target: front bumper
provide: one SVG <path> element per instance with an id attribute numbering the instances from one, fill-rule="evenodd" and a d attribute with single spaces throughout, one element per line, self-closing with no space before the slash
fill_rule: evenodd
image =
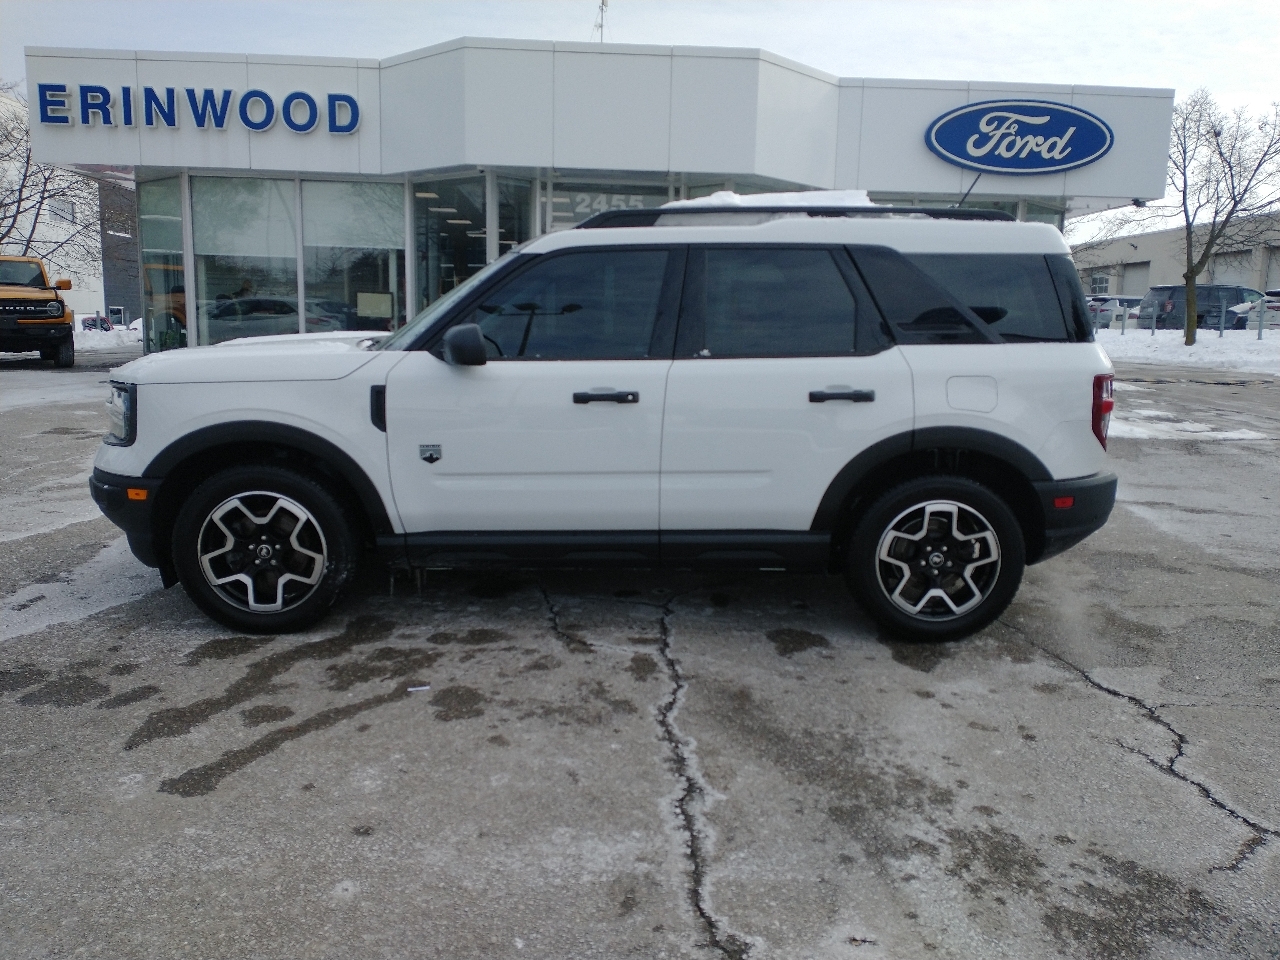
<path id="1" fill-rule="evenodd" d="M 1116 474 L 1101 473 L 1087 477 L 1069 480 L 1036 482 L 1032 484 L 1039 498 L 1045 522 L 1043 550 L 1031 562 L 1038 562 L 1065 551 L 1105 525 L 1114 506 L 1117 483 Z"/>
<path id="2" fill-rule="evenodd" d="M 158 568 L 161 564 L 153 537 L 156 492 L 161 482 L 157 479 L 120 476 L 108 473 L 95 468 L 89 482 L 91 495 L 103 514 L 126 533 L 131 551 L 144 565 Z"/>
<path id="3" fill-rule="evenodd" d="M 15 352 L 26 352 L 58 344 L 73 337 L 73 325 L 65 322 L 41 323 L 22 322 L 24 323 L 6 323 L 0 327 L 0 350 Z"/>

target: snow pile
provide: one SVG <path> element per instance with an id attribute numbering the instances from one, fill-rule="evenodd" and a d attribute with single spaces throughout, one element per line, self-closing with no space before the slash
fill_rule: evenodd
<path id="1" fill-rule="evenodd" d="M 1123 363 L 1144 363 L 1266 373 L 1280 375 L 1280 331 L 1265 330 L 1261 342 L 1257 338 L 1257 331 L 1226 331 L 1220 339 L 1216 331 L 1198 330 L 1195 346 L 1186 347 L 1182 330 L 1157 330 L 1153 336 L 1150 330 L 1128 330 L 1123 337 L 1118 329 L 1102 329 L 1097 332 L 1096 339 L 1113 361 Z"/>
<path id="2" fill-rule="evenodd" d="M 1266 440 L 1268 435 L 1253 430 L 1241 429 L 1228 430 L 1195 421 L 1186 420 L 1168 411 L 1149 408 L 1130 409 L 1123 402 L 1118 404 L 1111 421 L 1108 436 L 1114 438 L 1160 440 L 1174 440 L 1187 439 L 1227 441 Z M 1119 383 L 1118 387 L 1130 388 L 1131 384 Z"/>
<path id="3" fill-rule="evenodd" d="M 662 209 L 721 207 L 745 209 L 764 207 L 874 207 L 865 190 L 842 190 L 786 192 L 741 195 L 728 190 L 716 192 L 707 197 L 685 200 L 671 201 L 662 205 Z"/>
<path id="4" fill-rule="evenodd" d="M 117 327 L 109 331 L 76 329 L 73 333 L 76 352 L 88 352 L 102 350 L 113 350 L 141 343 L 142 335 L 140 331 Z"/>

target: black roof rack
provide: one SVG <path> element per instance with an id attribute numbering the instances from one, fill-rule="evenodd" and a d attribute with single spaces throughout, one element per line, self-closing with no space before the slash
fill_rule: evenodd
<path id="1" fill-rule="evenodd" d="M 878 217 L 911 214 L 937 219 L 979 221 L 1015 221 L 1014 217 L 1001 210 L 980 209 L 889 206 L 863 207 L 800 206 L 692 206 L 686 207 L 606 211 L 595 215 L 577 225 L 578 229 L 654 226 L 659 217 L 666 215 L 803 213 L 813 217 Z"/>

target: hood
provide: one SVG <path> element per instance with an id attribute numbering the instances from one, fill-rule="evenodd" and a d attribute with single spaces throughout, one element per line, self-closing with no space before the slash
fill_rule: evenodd
<path id="1" fill-rule="evenodd" d="M 331 334 L 302 334 L 242 339 L 212 346 L 175 349 L 145 356 L 113 370 L 111 379 L 142 384 L 265 382 L 336 380 L 349 375 L 373 359 L 375 354 L 361 347 L 360 343 L 382 336 L 375 332 L 349 332 L 339 336 Z"/>

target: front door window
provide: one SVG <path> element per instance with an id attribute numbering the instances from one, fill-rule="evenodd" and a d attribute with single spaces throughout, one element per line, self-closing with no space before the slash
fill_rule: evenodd
<path id="1" fill-rule="evenodd" d="M 491 360 L 549 360 L 642 359 L 649 355 L 668 256 L 666 249 L 576 253 L 552 257 L 532 266 L 485 299 L 466 320 L 482 327 Z"/>

